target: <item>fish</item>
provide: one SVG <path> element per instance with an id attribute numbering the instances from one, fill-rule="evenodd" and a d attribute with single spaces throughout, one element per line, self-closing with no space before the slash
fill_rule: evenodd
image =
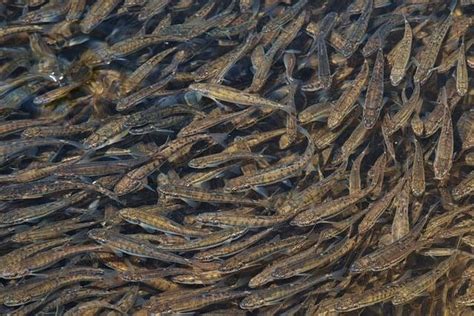
<path id="1" fill-rule="evenodd" d="M 251 93 L 255 93 L 261 90 L 269 77 L 270 69 L 277 54 L 294 40 L 302 26 L 305 20 L 306 15 L 306 11 L 303 11 L 291 22 L 287 26 L 285 32 L 281 32 L 276 38 L 266 53 L 263 46 L 264 45 L 258 45 L 254 50 L 251 56 L 252 65 L 255 71 L 251 86 L 246 90 Z"/>
<path id="2" fill-rule="evenodd" d="M 273 231 L 273 228 L 268 228 L 260 232 L 252 235 L 247 238 L 243 238 L 225 245 L 202 251 L 194 255 L 194 258 L 201 261 L 211 261 L 218 258 L 227 257 L 235 254 L 244 250 L 253 245 L 268 235 Z"/>
<path id="3" fill-rule="evenodd" d="M 253 109 L 249 108 L 238 112 L 222 113 L 213 117 L 208 117 L 201 119 L 194 120 L 193 122 L 182 128 L 178 134 L 178 137 L 184 137 L 203 132 L 207 129 L 233 120 L 239 117 L 248 115 Z"/>
<path id="4" fill-rule="evenodd" d="M 291 277 L 314 269 L 323 267 L 337 260 L 343 256 L 349 251 L 355 247 L 358 241 L 358 237 L 352 237 L 350 238 L 346 238 L 337 244 L 323 252 L 315 256 L 307 257 L 283 267 L 279 267 L 272 272 L 272 276 L 276 279 L 286 279 Z"/>
<path id="5" fill-rule="evenodd" d="M 444 21 L 440 22 L 439 27 L 434 31 L 429 40 L 426 46 L 424 47 L 420 57 L 419 65 L 417 66 L 416 71 L 413 77 L 415 83 L 423 84 L 428 79 L 431 74 L 433 70 L 434 65 L 443 41 L 447 33 L 453 22 L 452 14 L 447 16 Z"/>
<path id="6" fill-rule="evenodd" d="M 4 298 L 4 304 L 7 306 L 18 306 L 37 301 L 48 295 L 50 293 L 65 286 L 77 283 L 84 282 L 99 281 L 104 279 L 104 270 L 95 268 L 86 268 L 73 268 L 65 269 L 54 274 L 50 278 L 46 278 L 41 281 L 32 283 L 26 283 L 12 291 L 9 292 Z"/>
<path id="7" fill-rule="evenodd" d="M 349 184 L 349 193 L 354 193 L 360 190 L 361 188 L 361 178 L 360 174 L 361 166 L 362 162 L 368 151 L 368 147 L 366 147 L 353 161 L 353 163 L 350 171 Z"/>
<path id="8" fill-rule="evenodd" d="M 439 264 L 432 270 L 418 277 L 408 280 L 398 289 L 396 294 L 391 300 L 394 305 L 402 304 L 408 302 L 420 294 L 432 285 L 442 276 L 448 272 L 453 265 L 455 261 L 456 255 L 452 255 L 452 256 L 445 260 Z"/>
<path id="9" fill-rule="evenodd" d="M 11 240 L 18 243 L 36 241 L 46 239 L 57 238 L 63 236 L 63 234 L 67 232 L 81 229 L 87 227 L 93 226 L 97 223 L 93 221 L 83 221 L 79 218 L 72 218 L 70 219 L 62 220 L 50 225 L 45 226 L 37 225 L 39 226 L 34 226 L 29 230 L 18 232 L 11 236 Z"/>
<path id="10" fill-rule="evenodd" d="M 351 206 L 356 203 L 368 194 L 374 187 L 369 187 L 369 188 L 360 190 L 353 193 L 328 202 L 324 202 L 314 207 L 308 209 L 298 214 L 294 217 L 290 223 L 292 225 L 302 227 L 313 225 L 320 221 L 337 215 L 341 212 L 346 208 Z"/>
<path id="11" fill-rule="evenodd" d="M 13 266 L 6 267 L 2 272 L 1 277 L 5 279 L 13 279 L 20 278 L 41 270 L 63 259 L 76 254 L 96 251 L 101 249 L 101 247 L 96 245 L 78 245 L 75 247 L 69 247 L 65 248 L 61 246 L 35 254 L 27 258 L 20 262 L 18 262 Z"/>
<path id="12" fill-rule="evenodd" d="M 474 189 L 474 174 L 471 172 L 470 174 L 453 188 L 451 192 L 452 195 L 454 200 L 458 201 L 467 196 L 471 195 Z"/>
<path id="13" fill-rule="evenodd" d="M 122 84 L 121 92 L 123 95 L 127 95 L 137 88 L 152 72 L 159 64 L 165 58 L 172 53 L 176 51 L 177 47 L 172 47 L 167 49 L 166 49 L 150 58 L 139 67 L 131 74 L 126 78 Z"/>
<path id="14" fill-rule="evenodd" d="M 384 76 L 384 58 L 382 50 L 379 50 L 375 61 L 373 66 L 372 75 L 369 81 L 367 89 L 366 97 L 363 109 L 363 119 L 364 125 L 368 130 L 374 127 L 379 117 L 383 104 L 384 82 L 383 78 Z"/>
<path id="15" fill-rule="evenodd" d="M 443 89 L 443 92 L 442 100 L 444 108 L 444 112 L 442 126 L 436 149 L 435 158 L 433 164 L 433 168 L 435 175 L 435 179 L 439 180 L 445 178 L 450 171 L 453 162 L 454 146 L 453 129 L 451 117 L 451 113 L 448 107 L 446 93 Z"/>
<path id="16" fill-rule="evenodd" d="M 334 303 L 334 310 L 338 312 L 346 312 L 359 309 L 368 306 L 381 302 L 387 301 L 394 297 L 398 290 L 399 286 L 399 282 L 394 282 L 386 284 L 380 287 L 376 287 L 372 289 L 364 291 L 361 293 L 355 293 L 343 295 L 342 297 L 337 298 Z"/>
<path id="17" fill-rule="evenodd" d="M 142 189 L 146 184 L 146 178 L 164 163 L 175 153 L 191 144 L 202 140 L 209 143 L 220 142 L 222 141 L 222 135 L 197 134 L 184 138 L 178 138 L 164 145 L 159 149 L 154 151 L 150 160 L 145 164 L 126 173 L 114 186 L 114 192 L 119 195 L 123 195 Z"/>
<path id="18" fill-rule="evenodd" d="M 211 212 L 213 213 L 202 213 L 196 216 L 195 219 L 197 222 L 209 225 L 224 226 L 241 226 L 249 228 L 266 227 L 270 227 L 281 223 L 287 220 L 287 216 L 270 216 L 248 215 L 246 217 L 242 217 L 239 215 L 234 215 L 217 213 Z"/>
<path id="19" fill-rule="evenodd" d="M 446 226 L 457 216 L 472 209 L 472 206 L 467 206 L 463 207 L 459 207 L 455 208 L 437 216 L 433 217 L 428 223 L 423 233 L 420 238 L 422 240 L 428 240 L 436 236 L 442 227 Z"/>
<path id="20" fill-rule="evenodd" d="M 265 244 L 253 246 L 224 261 L 219 268 L 219 271 L 227 273 L 239 271 L 249 266 L 251 266 L 268 257 L 283 252 L 289 252 L 293 246 L 294 248 L 306 238 L 303 236 L 293 236 L 284 239 L 272 241 Z"/>
<path id="21" fill-rule="evenodd" d="M 23 184 L 12 184 L 4 186 L 4 190 L 0 196 L 0 200 L 33 199 L 43 197 L 44 195 L 67 191 L 85 189 L 91 191 L 98 192 L 114 200 L 119 201 L 118 197 L 112 192 L 107 189 L 95 184 L 91 184 L 78 181 L 68 180 L 56 180 L 52 181 L 48 180 L 42 180 Z"/>
<path id="22" fill-rule="evenodd" d="M 249 205 L 266 205 L 266 202 L 253 199 L 245 198 L 234 194 L 221 191 L 214 190 L 212 191 L 199 188 L 173 184 L 166 184 L 158 186 L 158 191 L 162 194 L 175 198 L 186 199 L 203 202 L 214 203 L 235 203 Z"/>
<path id="23" fill-rule="evenodd" d="M 194 229 L 186 227 L 174 222 L 163 216 L 160 216 L 156 214 L 151 214 L 148 212 L 130 208 L 126 208 L 119 211 L 119 216 L 126 221 L 132 224 L 139 225 L 147 229 L 152 229 L 165 232 L 170 233 L 187 236 L 204 236 L 208 234 L 208 232 L 201 230 Z"/>
<path id="24" fill-rule="evenodd" d="M 2 267 L 0 270 L 0 275 L 6 275 L 10 272 L 9 268 L 14 267 L 33 255 L 42 251 L 62 245 L 63 245 L 71 241 L 71 238 L 67 237 L 63 237 L 36 243 L 25 245 L 27 246 L 20 247 L 12 251 L 5 254 L 0 257 L 0 262 L 2 263 Z"/>
<path id="25" fill-rule="evenodd" d="M 332 113 L 331 108 L 331 103 L 323 102 L 311 105 L 305 108 L 305 109 L 298 113 L 298 121 L 302 124 L 311 123 L 309 122 L 317 121 L 321 120 L 327 117 L 329 122 L 329 117 Z"/>
<path id="26" fill-rule="evenodd" d="M 404 21 L 400 15 L 395 14 L 388 17 L 384 23 L 370 36 L 362 49 L 362 53 L 365 58 L 370 56 L 379 49 L 384 47 L 384 43 L 386 39 L 392 30 L 398 25 Z"/>
<path id="27" fill-rule="evenodd" d="M 349 58 L 356 51 L 363 40 L 363 38 L 367 30 L 369 22 L 373 9 L 373 0 L 368 0 L 365 2 L 365 6 L 361 14 L 354 24 L 350 27 L 347 34 L 344 39 L 345 41 L 343 45 L 340 50 L 344 57 Z"/>
<path id="28" fill-rule="evenodd" d="M 83 146 L 77 142 L 73 141 L 66 140 L 53 138 L 41 138 L 39 139 L 29 139 L 9 141 L 4 141 L 0 142 L 0 162 L 6 162 L 16 156 L 20 153 L 26 150 L 42 146 L 61 145 L 69 145 L 73 146 L 77 148 L 83 148 Z"/>
<path id="29" fill-rule="evenodd" d="M 244 309 L 251 310 L 265 306 L 275 304 L 284 299 L 292 295 L 294 295 L 314 286 L 329 279 L 337 277 L 341 274 L 341 271 L 336 271 L 320 276 L 301 279 L 295 282 L 272 288 L 260 290 L 247 296 L 240 302 L 239 306 Z"/>
<path id="30" fill-rule="evenodd" d="M 262 41 L 263 45 L 268 45 L 274 38 L 278 33 L 280 31 L 281 27 L 288 23 L 295 18 L 295 17 L 303 8 L 308 2 L 308 0 L 299 0 L 290 7 L 285 10 L 283 14 L 280 15 L 276 18 L 270 21 L 262 27 L 261 34 L 262 32 Z"/>
<path id="31" fill-rule="evenodd" d="M 425 241 L 417 242 L 417 238 L 428 219 L 428 216 L 424 216 L 413 228 L 413 229 L 401 238 L 386 246 L 378 249 L 360 258 L 353 263 L 350 268 L 350 272 L 360 273 L 364 271 L 384 271 L 398 263 L 409 255 L 413 251 L 419 247 Z"/>
<path id="32" fill-rule="evenodd" d="M 243 105 L 267 108 L 274 110 L 281 110 L 286 112 L 291 115 L 293 113 L 293 109 L 287 105 L 284 105 L 274 101 L 261 97 L 257 95 L 238 90 L 233 88 L 217 84 L 203 83 L 194 83 L 189 86 L 190 91 L 195 91 L 204 96 L 216 100 L 235 103 Z"/>
<path id="33" fill-rule="evenodd" d="M 394 216 L 392 224 L 392 232 L 391 234 L 392 238 L 392 242 L 400 239 L 408 233 L 410 229 L 409 217 L 408 210 L 410 202 L 410 187 L 406 185 L 401 191 L 399 195 L 395 197 L 393 203 L 396 207 Z"/>
<path id="34" fill-rule="evenodd" d="M 149 243 L 143 243 L 138 240 L 123 234 L 118 233 L 106 230 L 107 229 L 93 229 L 88 231 L 88 237 L 103 246 L 118 252 L 122 252 L 140 257 L 150 258 L 167 262 L 173 262 L 186 265 L 190 264 L 189 260 L 180 256 L 165 252 Z"/>
<path id="35" fill-rule="evenodd" d="M 120 141 L 126 134 L 128 132 L 124 125 L 128 117 L 117 117 L 112 119 L 111 119 L 105 124 L 100 127 L 96 130 L 83 141 L 82 145 L 89 150 L 97 150 Z"/>
<path id="36" fill-rule="evenodd" d="M 405 76 L 411 52 L 413 40 L 413 32 L 411 28 L 410 24 L 405 16 L 404 17 L 405 28 L 403 37 L 397 45 L 395 49 L 392 66 L 390 74 L 390 78 L 392 86 L 398 86 Z"/>
<path id="37" fill-rule="evenodd" d="M 225 229 L 208 234 L 202 238 L 193 240 L 182 244 L 166 246 L 167 245 L 161 245 L 157 246 L 160 250 L 177 251 L 181 251 L 185 252 L 211 248 L 219 246 L 229 241 L 240 238 L 242 236 L 246 233 L 247 229 L 239 227 L 235 227 L 233 228 Z"/>
<path id="38" fill-rule="evenodd" d="M 361 222 L 358 226 L 359 233 L 363 234 L 369 231 L 375 224 L 377 220 L 382 214 L 390 205 L 395 197 L 402 189 L 405 184 L 405 179 L 400 179 L 398 183 L 386 194 L 376 201 L 369 205 L 367 213 L 364 217 Z"/>
<path id="39" fill-rule="evenodd" d="M 458 52 L 456 68 L 456 88 L 457 92 L 460 96 L 464 96 L 467 93 L 468 89 L 469 81 L 467 71 L 467 67 L 465 55 L 465 47 L 464 38 L 463 38 L 460 46 Z"/>
<path id="40" fill-rule="evenodd" d="M 116 105 L 116 111 L 123 111 L 132 109 L 145 99 L 152 96 L 162 95 L 166 95 L 172 93 L 166 91 L 163 89 L 168 83 L 173 76 L 169 75 L 151 85 L 145 87 L 119 100 Z"/>
<path id="41" fill-rule="evenodd" d="M 209 305 L 216 304 L 243 297 L 249 294 L 249 291 L 219 290 L 221 291 L 213 291 L 206 293 L 180 299 L 164 303 L 156 308 L 149 310 L 153 313 L 170 313 L 185 312 L 189 311 L 198 310 Z"/>
<path id="42" fill-rule="evenodd" d="M 301 173 L 301 170 L 307 167 L 314 152 L 315 148 L 314 142 L 306 130 L 301 127 L 297 129 L 308 139 L 308 144 L 303 155 L 301 155 L 299 159 L 291 163 L 286 163 L 280 166 L 266 168 L 248 176 L 244 175 L 240 177 L 229 180 L 224 188 L 224 191 L 229 192 L 241 192 L 260 185 L 267 185 L 288 179 Z"/>
<path id="43" fill-rule="evenodd" d="M 410 186 L 412 194 L 417 197 L 421 196 L 424 192 L 426 187 L 425 176 L 425 164 L 422 149 L 420 144 L 418 140 L 414 137 L 415 151 L 411 171 Z"/>
<path id="44" fill-rule="evenodd" d="M 168 5 L 170 1 L 168 0 L 160 0 L 162 1 L 148 2 L 148 1 L 144 4 L 139 13 L 137 17 L 137 18 L 141 21 L 147 20 L 158 14 Z"/>
<path id="45" fill-rule="evenodd" d="M 83 33 L 89 33 L 100 23 L 108 16 L 119 3 L 121 1 L 113 0 L 108 0 L 102 3 L 97 2 L 92 5 L 87 12 L 84 18 L 80 23 L 80 28 Z"/>
<path id="46" fill-rule="evenodd" d="M 21 135 L 22 138 L 37 138 L 42 137 L 46 138 L 51 137 L 51 138 L 72 136 L 75 135 L 94 131 L 96 128 L 96 124 L 90 123 L 85 123 L 81 124 L 64 126 L 59 125 L 57 126 L 44 126 L 28 127 L 24 129 Z"/>
<path id="47" fill-rule="evenodd" d="M 333 185 L 343 178 L 344 173 L 336 171 L 334 173 L 322 180 L 311 184 L 303 190 L 297 192 L 290 198 L 285 199 L 281 205 L 277 209 L 277 214 L 287 215 L 291 215 L 299 213 L 298 212 L 307 208 L 312 204 L 321 200 L 324 195 L 328 192 Z"/>
<path id="48" fill-rule="evenodd" d="M 424 102 L 420 97 L 420 88 L 419 84 L 416 84 L 411 96 L 404 104 L 401 110 L 395 114 L 391 117 L 385 116 L 384 119 L 386 119 L 387 131 L 386 131 L 388 136 L 392 136 L 395 132 L 407 125 L 408 121 L 412 115 L 415 110 L 421 106 L 420 103 Z"/>
<path id="49" fill-rule="evenodd" d="M 244 151 L 240 152 L 239 151 L 233 152 L 229 152 L 223 151 L 223 152 L 206 156 L 195 158 L 189 161 L 188 165 L 193 168 L 200 169 L 212 167 L 216 167 L 226 163 L 230 161 L 239 160 L 252 160 L 266 162 L 267 158 L 268 159 L 274 158 L 270 156 L 257 153 L 253 153 L 248 151 Z"/>
<path id="50" fill-rule="evenodd" d="M 330 112 L 328 117 L 327 124 L 330 129 L 334 129 L 340 125 L 353 107 L 364 88 L 368 80 L 369 74 L 369 67 L 367 61 L 365 61 L 360 71 L 356 76 L 352 85 L 345 90 L 339 98 L 334 104 Z"/>
<path id="51" fill-rule="evenodd" d="M 32 33 L 39 32 L 43 30 L 43 27 L 39 25 L 32 24 L 30 25 L 16 25 L 4 26 L 0 28 L 0 39 L 5 37 L 19 33 L 27 32 L 28 33 Z"/>
<path id="52" fill-rule="evenodd" d="M 282 149 L 288 148 L 297 138 L 297 120 L 296 116 L 288 115 L 286 122 L 286 133 L 280 137 L 279 143 L 279 147 Z M 294 109 L 296 108 L 295 101 L 295 94 L 297 89 L 297 85 L 290 85 L 289 92 L 287 96 L 287 101 Z"/>

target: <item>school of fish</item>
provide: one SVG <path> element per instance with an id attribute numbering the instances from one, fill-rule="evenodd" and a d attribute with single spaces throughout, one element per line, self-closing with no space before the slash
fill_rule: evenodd
<path id="1" fill-rule="evenodd" d="M 474 72 L 474 0 L 0 0 L 0 315 L 447 315 L 474 315 L 474 88 L 470 85 Z"/>

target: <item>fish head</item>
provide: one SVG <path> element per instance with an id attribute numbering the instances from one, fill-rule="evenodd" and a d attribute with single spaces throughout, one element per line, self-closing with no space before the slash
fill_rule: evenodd
<path id="1" fill-rule="evenodd" d="M 246 297 L 241 301 L 239 305 L 242 309 L 251 310 L 255 309 L 264 305 L 265 305 L 265 301 L 263 297 L 260 295 L 259 295 L 253 294 L 255 295 L 250 295 Z"/>

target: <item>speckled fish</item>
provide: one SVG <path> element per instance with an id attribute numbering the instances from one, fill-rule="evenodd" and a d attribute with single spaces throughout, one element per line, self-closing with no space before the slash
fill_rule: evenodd
<path id="1" fill-rule="evenodd" d="M 131 75 L 126 78 L 122 84 L 121 93 L 127 95 L 138 87 L 146 77 L 150 75 L 155 69 L 160 62 L 170 54 L 176 51 L 177 47 L 172 47 L 164 50 L 150 58 L 134 71 Z"/>
<path id="2" fill-rule="evenodd" d="M 403 37 L 397 45 L 395 50 L 392 67 L 390 74 L 390 79 L 393 86 L 398 86 L 405 76 L 406 71 L 411 52 L 412 45 L 413 39 L 413 33 L 410 25 L 405 16 L 405 29 Z"/>
<path id="3" fill-rule="evenodd" d="M 1 278 L 12 279 L 20 278 L 38 271 L 42 270 L 67 257 L 82 253 L 93 252 L 101 249 L 102 247 L 98 245 L 79 245 L 75 246 L 71 246 L 67 247 L 61 246 L 35 254 L 9 267 L 6 267 L 2 272 Z"/>
<path id="4" fill-rule="evenodd" d="M 231 203 L 251 205 L 267 205 L 266 201 L 262 201 L 246 198 L 226 192 L 214 190 L 207 190 L 199 188 L 179 185 L 173 184 L 167 184 L 163 185 L 158 185 L 158 192 L 163 194 L 174 198 L 185 199 L 196 201 L 212 203 Z"/>
<path id="5" fill-rule="evenodd" d="M 99 281 L 104 280 L 104 270 L 95 268 L 77 268 L 72 268 L 60 270 L 49 277 L 43 279 L 32 283 L 26 283 L 12 289 L 6 295 L 3 299 L 6 306 L 18 306 L 39 300 L 51 293 L 61 288 L 77 283 L 84 282 Z"/>
<path id="6" fill-rule="evenodd" d="M 437 145 L 436 149 L 435 158 L 433 164 L 433 168 L 435 175 L 435 179 L 441 180 L 445 178 L 449 173 L 453 163 L 454 143 L 453 129 L 451 116 L 451 112 L 448 106 L 447 101 L 446 92 L 447 91 L 443 90 L 442 102 L 444 107 L 444 113 L 442 126 Z"/>
<path id="7" fill-rule="evenodd" d="M 267 185 L 282 181 L 300 174 L 309 164 L 314 152 L 315 148 L 314 142 L 306 130 L 300 127 L 297 129 L 308 139 L 308 144 L 303 154 L 295 161 L 260 170 L 249 176 L 244 175 L 240 177 L 229 180 L 224 189 L 227 192 L 239 192 L 248 190 L 256 187 L 260 185 Z"/>
<path id="8" fill-rule="evenodd" d="M 359 233 L 363 234 L 369 231 L 376 223 L 376 222 L 387 208 L 389 207 L 395 197 L 402 189 L 405 184 L 405 179 L 400 179 L 398 183 L 388 192 L 379 199 L 369 205 L 367 214 L 364 217 L 358 227 Z"/>
<path id="9" fill-rule="evenodd" d="M 145 211 L 130 208 L 127 208 L 120 210 L 119 215 L 121 218 L 132 224 L 139 225 L 146 229 L 151 229 L 168 233 L 181 235 L 186 236 L 204 236 L 208 234 L 208 232 L 204 230 L 200 230 L 189 227 L 183 226 L 165 217 Z"/>
<path id="10" fill-rule="evenodd" d="M 24 243 L 36 241 L 49 239 L 58 238 L 62 236 L 66 233 L 72 231 L 79 230 L 83 228 L 89 227 L 98 224 L 94 221 L 82 221 L 80 217 L 76 217 L 70 219 L 60 220 L 48 225 L 36 225 L 27 230 L 15 233 L 11 238 L 12 241 L 20 243 Z"/>
<path id="11" fill-rule="evenodd" d="M 445 260 L 439 264 L 430 271 L 418 277 L 405 281 L 402 286 L 399 287 L 396 294 L 392 300 L 393 305 L 405 304 L 421 294 L 431 286 L 435 284 L 437 280 L 449 271 L 452 267 L 456 259 L 456 255 L 452 255 L 451 257 Z"/>
<path id="12" fill-rule="evenodd" d="M 469 84 L 468 72 L 467 67 L 465 53 L 465 48 L 464 37 L 458 50 L 457 64 L 456 69 L 456 87 L 457 91 L 460 96 L 464 96 L 467 93 Z"/>
<path id="13" fill-rule="evenodd" d="M 247 291 L 221 290 L 216 290 L 214 291 L 209 291 L 209 292 L 190 297 L 186 297 L 182 299 L 176 299 L 162 304 L 150 310 L 154 314 L 173 314 L 181 312 L 185 312 L 198 310 L 207 306 L 224 302 L 237 299 L 247 295 L 251 292 Z"/>
<path id="14" fill-rule="evenodd" d="M 61 199 L 52 202 L 13 209 L 9 211 L 0 214 L 0 227 L 5 226 L 11 226 L 34 221 L 38 220 L 42 218 L 67 207 L 87 197 L 88 193 L 86 192 L 81 192 L 71 195 L 67 195 Z"/>
<path id="15" fill-rule="evenodd" d="M 146 178 L 174 154 L 182 149 L 199 141 L 204 141 L 212 144 L 217 143 L 222 141 L 222 135 L 206 134 L 198 134 L 183 138 L 177 138 L 164 145 L 152 154 L 151 161 L 137 168 L 130 171 L 121 178 L 114 186 L 114 192 L 119 195 L 122 195 L 136 191 L 144 187 L 146 183 Z"/>
<path id="16" fill-rule="evenodd" d="M 347 312 L 359 309 L 368 306 L 381 302 L 387 301 L 394 297 L 397 292 L 399 287 L 399 283 L 393 282 L 380 286 L 374 287 L 374 288 L 357 293 L 349 293 L 337 298 L 334 304 L 334 310 L 338 312 Z"/>
<path id="17" fill-rule="evenodd" d="M 374 127 L 378 119 L 383 105 L 384 83 L 384 58 L 383 51 L 379 49 L 373 68 L 372 75 L 369 81 L 367 89 L 366 97 L 363 109 L 363 119 L 364 125 L 368 130 Z"/>
<path id="18" fill-rule="evenodd" d="M 247 228 L 237 227 L 225 229 L 207 234 L 207 236 L 180 244 L 167 246 L 165 245 L 161 245 L 157 246 L 160 250 L 176 251 L 180 251 L 184 252 L 200 250 L 204 249 L 213 248 L 222 245 L 222 244 L 239 238 L 247 232 Z"/>
<path id="19" fill-rule="evenodd" d="M 300 0 L 295 3 L 276 18 L 273 19 L 263 26 L 261 31 L 262 35 L 262 45 L 269 45 L 284 25 L 293 20 L 296 16 L 308 2 L 308 0 Z"/>
<path id="20" fill-rule="evenodd" d="M 292 263 L 286 266 L 279 267 L 272 272 L 272 276 L 276 279 L 286 279 L 317 268 L 321 268 L 329 264 L 338 260 L 351 250 L 357 245 L 358 241 L 357 237 L 346 238 L 321 253 L 307 257 Z"/>
<path id="21" fill-rule="evenodd" d="M 420 57 L 419 64 L 416 69 L 416 71 L 413 78 L 416 83 L 420 82 L 422 85 L 429 78 L 431 74 L 444 38 L 446 35 L 453 22 L 453 18 L 451 13 L 434 31 L 425 47 L 424 47 Z"/>
<path id="22" fill-rule="evenodd" d="M 147 20 L 154 16 L 158 14 L 169 4 L 170 0 L 159 0 L 155 1 L 147 1 L 146 3 L 141 9 L 138 15 L 138 20 L 141 21 Z"/>
<path id="23" fill-rule="evenodd" d="M 364 62 L 360 71 L 357 75 L 353 82 L 353 84 L 344 90 L 342 94 L 334 104 L 331 111 L 329 113 L 327 124 L 329 128 L 333 129 L 337 127 L 342 123 L 344 118 L 349 114 L 349 112 L 353 107 L 361 93 L 367 82 L 369 75 L 369 67 L 367 61 Z"/>
<path id="24" fill-rule="evenodd" d="M 42 146 L 65 145 L 69 145 L 73 146 L 77 148 L 83 148 L 82 145 L 74 141 L 52 138 L 42 138 L 38 139 L 30 139 L 18 140 L 4 141 L 0 142 L 0 163 L 3 163 L 11 159 L 16 156 L 23 151 L 33 148 Z"/>
<path id="25" fill-rule="evenodd" d="M 89 9 L 80 23 L 80 28 L 83 33 L 89 33 L 108 16 L 121 1 L 119 0 L 106 0 L 104 1 L 98 1 L 94 3 Z"/>
<path id="26" fill-rule="evenodd" d="M 285 299 L 303 291 L 329 279 L 338 277 L 342 274 L 342 270 L 319 276 L 313 276 L 309 278 L 303 278 L 294 282 L 280 286 L 272 287 L 255 292 L 244 298 L 239 305 L 242 309 L 253 310 L 265 306 L 276 304 Z"/>
<path id="27" fill-rule="evenodd" d="M 41 25 L 37 25 L 31 24 L 33 25 L 16 25 L 4 26 L 0 28 L 0 39 L 17 33 L 21 33 L 25 32 L 30 33 L 39 32 L 43 30 L 43 28 Z"/>
<path id="28" fill-rule="evenodd" d="M 356 260 L 351 266 L 350 271 L 360 273 L 366 271 L 383 271 L 388 269 L 404 259 L 425 242 L 418 242 L 417 240 L 429 216 L 424 216 L 413 228 L 410 232 L 400 239 L 384 247 L 382 247 Z"/>
<path id="29" fill-rule="evenodd" d="M 125 136 L 128 131 L 124 126 L 125 121 L 126 123 L 127 117 L 125 116 L 120 116 L 112 119 L 108 122 L 103 125 L 95 131 L 83 141 L 83 145 L 88 149 L 98 150 L 99 149 L 119 141 Z"/>
<path id="30" fill-rule="evenodd" d="M 32 199 L 43 197 L 45 195 L 67 191 L 84 189 L 91 191 L 98 192 L 118 201 L 118 199 L 113 192 L 98 185 L 91 184 L 78 181 L 68 180 L 59 180 L 51 181 L 44 180 L 23 184 L 15 184 L 4 186 L 1 194 L 0 195 L 0 200 Z"/>
<path id="31" fill-rule="evenodd" d="M 362 55 L 366 58 L 370 56 L 378 50 L 384 47 L 385 41 L 388 36 L 393 29 L 394 28 L 403 22 L 403 17 L 399 15 L 395 14 L 388 17 L 386 22 L 379 27 L 367 40 L 367 41 L 362 49 Z M 374 5 L 375 8 L 375 2 Z"/>
<path id="32" fill-rule="evenodd" d="M 283 110 L 291 115 L 293 113 L 293 109 L 289 106 L 281 104 L 271 100 L 261 97 L 258 95 L 244 92 L 230 87 L 217 84 L 203 83 L 194 83 L 189 86 L 189 90 L 195 91 L 204 96 L 213 99 L 222 101 L 235 103 L 243 105 L 260 107 L 273 109 L 276 110 Z"/>
<path id="33" fill-rule="evenodd" d="M 280 216 L 276 215 L 272 216 L 248 215 L 244 217 L 240 215 L 223 214 L 221 213 L 212 212 L 210 213 L 204 213 L 198 214 L 195 218 L 197 222 L 209 225 L 216 226 L 241 226 L 249 228 L 268 227 L 274 226 L 286 221 L 288 217 L 284 216 Z"/>
<path id="34" fill-rule="evenodd" d="M 357 50 L 359 46 L 362 42 L 367 30 L 368 25 L 373 9 L 373 0 L 366 0 L 365 6 L 361 14 L 354 24 L 350 26 L 348 33 L 345 37 L 345 41 L 344 45 L 341 49 L 341 53 L 347 58 L 351 56 Z"/>
<path id="35" fill-rule="evenodd" d="M 144 243 L 136 239 L 123 234 L 118 233 L 105 229 L 94 229 L 88 231 L 88 237 L 102 245 L 118 252 L 122 252 L 134 256 L 150 258 L 167 262 L 172 262 L 187 265 L 191 264 L 190 260 L 187 259 L 174 254 L 163 251 L 150 243 Z"/>
<path id="36" fill-rule="evenodd" d="M 283 239 L 269 242 L 264 244 L 253 246 L 238 254 L 224 261 L 219 269 L 222 272 L 235 272 L 254 265 L 270 256 L 292 251 L 290 250 L 305 240 L 305 236 L 293 236 Z"/>
<path id="37" fill-rule="evenodd" d="M 212 260 L 233 255 L 239 252 L 243 251 L 256 243 L 262 239 L 270 234 L 274 230 L 271 228 L 262 231 L 249 236 L 249 237 L 239 239 L 228 244 L 225 244 L 218 247 L 202 251 L 195 254 L 193 258 L 203 261 L 212 261 Z"/>

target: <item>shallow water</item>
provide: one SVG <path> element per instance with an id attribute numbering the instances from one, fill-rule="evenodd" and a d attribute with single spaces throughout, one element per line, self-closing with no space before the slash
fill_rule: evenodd
<path id="1" fill-rule="evenodd" d="M 462 315 L 472 313 L 472 263 L 473 124 L 471 79 L 473 66 L 473 5 L 468 1 L 359 0 L 349 1 L 274 0 L 208 1 L 171 0 L 165 1 L 7 0 L 0 3 L 0 283 L 0 313 L 28 315 L 57 314 L 105 314 L 156 315 L 180 313 L 250 315 L 319 315 L 335 313 L 418 315 L 435 314 Z"/>

